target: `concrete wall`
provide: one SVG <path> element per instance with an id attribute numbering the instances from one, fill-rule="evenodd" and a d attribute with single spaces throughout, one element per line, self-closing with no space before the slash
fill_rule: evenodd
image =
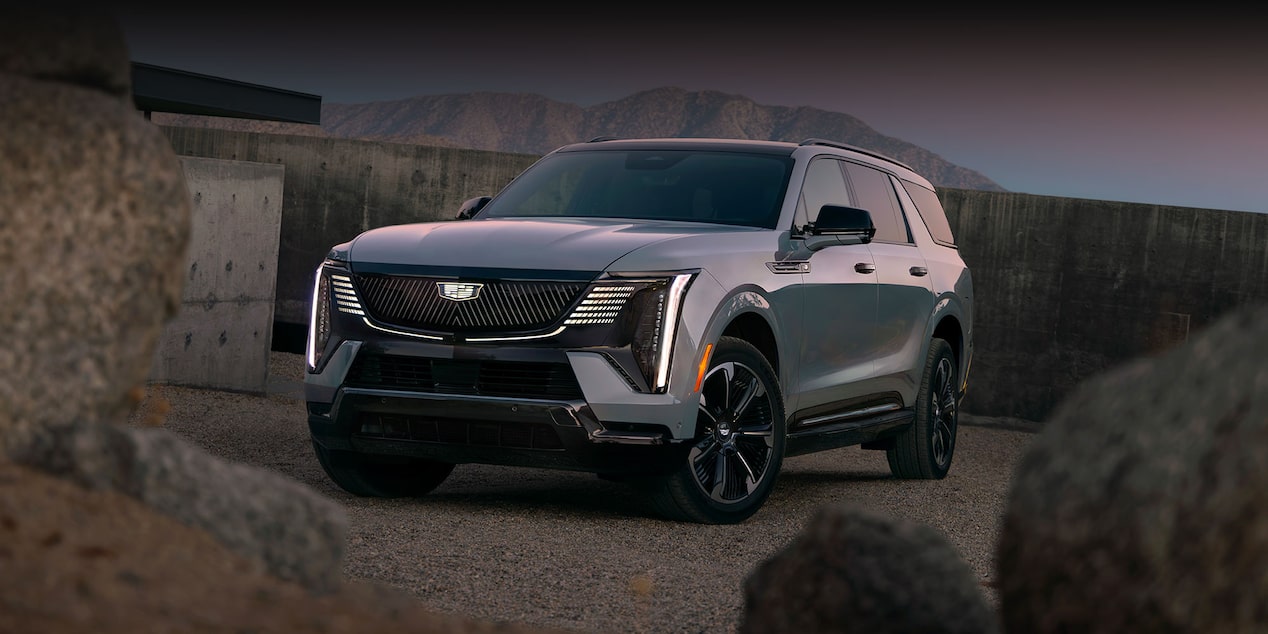
<path id="1" fill-rule="evenodd" d="M 313 273 L 331 246 L 349 240 L 368 228 L 424 220 L 453 219 L 463 200 L 496 192 L 533 161 L 536 156 L 303 136 L 275 135 L 200 128 L 163 127 L 178 155 L 278 164 L 286 167 L 277 274 L 276 320 L 299 325 L 307 322 Z"/>
<path id="2" fill-rule="evenodd" d="M 1174 207 L 1008 193 L 947 189 L 940 192 L 963 256 L 973 270 L 976 296 L 976 353 L 965 411 L 1041 421 L 1076 384 L 1094 374 L 1138 356 L 1160 353 L 1235 307 L 1268 301 L 1268 214 Z"/>
<path id="3" fill-rule="evenodd" d="M 150 378 L 156 382 L 258 393 L 266 392 L 277 276 L 278 250 L 283 203 L 284 166 L 236 161 L 181 157 L 187 185 L 192 201 L 191 239 L 181 311 L 166 326 L 156 354 Z"/>
<path id="4" fill-rule="evenodd" d="M 1095 373 L 1139 355 L 1160 352 L 1234 307 L 1268 299 L 1268 214 L 1260 214 L 968 190 L 944 189 L 941 193 L 964 256 L 974 271 L 977 299 L 976 354 L 965 412 L 988 416 L 1010 416 L 1040 422 L 1074 385 Z M 279 164 L 286 166 L 277 272 L 276 323 L 298 328 L 307 321 L 312 272 L 330 247 L 370 227 L 422 220 L 450 219 L 466 198 L 495 192 L 534 160 L 536 156 L 338 139 L 164 127 L 178 154 Z"/>

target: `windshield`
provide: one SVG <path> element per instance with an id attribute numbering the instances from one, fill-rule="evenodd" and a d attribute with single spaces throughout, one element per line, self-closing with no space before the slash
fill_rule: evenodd
<path id="1" fill-rule="evenodd" d="M 590 151 L 557 153 L 544 158 L 510 183 L 494 200 L 479 213 L 479 217 L 596 217 L 688 221 L 775 228 L 792 164 L 790 157 L 732 152 L 675 150 L 639 151 Z"/>

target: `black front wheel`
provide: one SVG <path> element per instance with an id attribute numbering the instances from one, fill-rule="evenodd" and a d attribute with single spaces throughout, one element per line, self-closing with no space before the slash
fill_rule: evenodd
<path id="1" fill-rule="evenodd" d="M 931 341 L 917 398 L 914 424 L 897 438 L 886 454 L 893 476 L 909 479 L 941 479 L 947 475 L 955 448 L 958 425 L 957 374 L 955 357 L 950 345 L 944 340 L 935 338 Z"/>
<path id="2" fill-rule="evenodd" d="M 777 376 L 768 361 L 754 346 L 740 339 L 723 336 L 718 344 L 702 383 L 696 424 L 697 434 L 681 465 L 673 474 L 650 481 L 652 498 L 659 513 L 671 519 L 713 524 L 729 524 L 741 522 L 754 514 L 770 495 L 782 464 L 785 444 L 784 404 Z"/>
<path id="3" fill-rule="evenodd" d="M 432 491 L 444 481 L 455 468 L 453 464 L 421 459 L 385 456 L 372 456 L 344 451 L 334 451 L 326 448 L 314 439 L 313 446 L 320 465 L 329 477 L 344 490 L 357 496 L 393 498 L 402 497 L 420 497 Z"/>

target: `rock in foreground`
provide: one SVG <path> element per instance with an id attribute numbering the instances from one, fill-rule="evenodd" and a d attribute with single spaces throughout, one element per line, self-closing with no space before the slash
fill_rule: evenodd
<path id="1" fill-rule="evenodd" d="M 128 634 L 139 632 L 292 634 L 297 632 L 354 633 L 544 633 L 552 630 L 482 621 L 430 612 L 405 592 L 372 584 L 341 581 L 328 593 L 317 596 L 298 584 L 285 582 L 260 570 L 258 562 L 235 553 L 208 534 L 156 512 L 130 497 L 111 490 L 91 490 L 31 469 L 0 461 L 0 588 L 0 632 Z"/>
<path id="2" fill-rule="evenodd" d="M 1001 609 L 1006 630 L 1019 633 L 1268 632 L 1268 306 L 1232 313 L 1185 344 L 1159 357 L 1140 360 L 1085 382 L 1060 405 L 1018 464 L 998 546 Z"/>
<path id="3" fill-rule="evenodd" d="M 983 596 L 975 575 L 946 537 L 932 527 L 920 523 L 893 519 L 849 506 L 824 507 L 790 545 L 761 564 L 745 582 L 745 609 L 739 633 L 746 634 L 866 632 L 872 634 L 919 632 L 925 634 L 981 634 L 998 630 L 996 617 Z"/>

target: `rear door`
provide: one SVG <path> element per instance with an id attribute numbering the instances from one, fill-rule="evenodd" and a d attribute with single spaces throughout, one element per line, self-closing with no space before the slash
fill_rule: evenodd
<path id="1" fill-rule="evenodd" d="M 878 288 L 877 315 L 873 339 L 875 381 L 873 389 L 882 392 L 897 392 L 908 407 L 914 400 L 923 369 L 923 353 L 935 299 L 927 262 L 914 240 L 889 174 L 866 165 L 846 162 L 846 171 L 857 206 L 869 211 L 877 230 L 868 248 L 874 258 Z"/>

